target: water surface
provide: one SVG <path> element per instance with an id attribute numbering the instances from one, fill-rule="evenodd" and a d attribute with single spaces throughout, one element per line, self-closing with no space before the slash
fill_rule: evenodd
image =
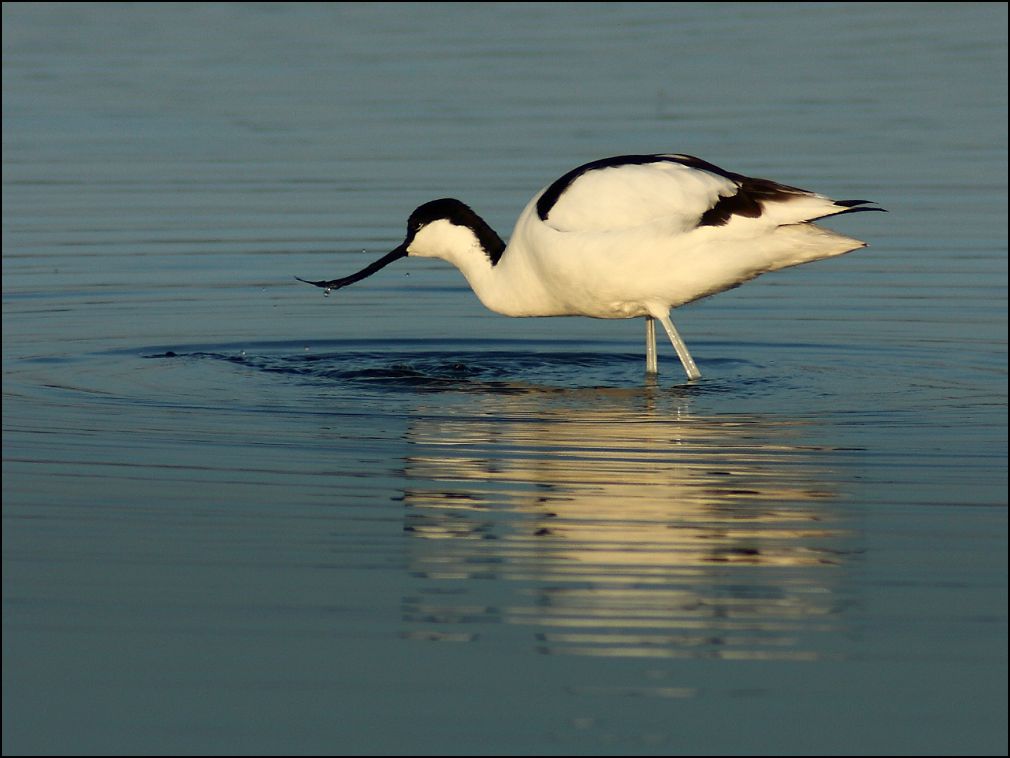
<path id="1" fill-rule="evenodd" d="M 3 6 L 3 652 L 4 753 L 868 753 L 1006 753 L 1007 462 L 1006 5 L 726 6 L 717 14 L 708 5 L 112 6 Z M 504 318 L 484 311 L 456 272 L 437 261 L 405 261 L 328 298 L 291 277 L 333 277 L 356 270 L 399 243 L 408 211 L 428 198 L 461 196 L 504 234 L 532 193 L 574 165 L 607 155 L 657 151 L 694 153 L 725 167 L 844 197 L 870 197 L 891 211 L 836 219 L 834 228 L 872 243 L 865 251 L 775 274 L 674 313 L 705 377 L 688 385 L 670 347 L 660 347 L 660 377 L 646 380 L 641 322 Z"/>

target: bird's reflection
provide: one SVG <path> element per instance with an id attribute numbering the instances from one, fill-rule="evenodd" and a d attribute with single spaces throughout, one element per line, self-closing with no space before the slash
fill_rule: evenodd
<path id="1" fill-rule="evenodd" d="M 416 452 L 407 459 L 406 528 L 412 535 L 410 563 L 422 586 L 404 602 L 405 637 L 444 640 L 476 640 L 482 623 L 501 622 L 532 627 L 543 652 L 619 656 L 813 659 L 822 654 L 810 635 L 838 629 L 844 604 L 844 562 L 853 549 L 854 534 L 832 505 L 831 449 L 809 444 L 809 431 L 797 422 L 751 417 L 699 417 L 691 413 L 688 399 L 647 390 L 504 394 L 477 398 L 470 414 L 448 418 L 419 411 L 407 434 Z"/>

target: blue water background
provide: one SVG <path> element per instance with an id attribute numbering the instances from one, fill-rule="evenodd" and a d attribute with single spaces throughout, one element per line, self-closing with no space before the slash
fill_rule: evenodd
<path id="1" fill-rule="evenodd" d="M 407 753 L 418 754 L 1007 753 L 1007 9 L 1005 4 L 740 4 L 98 5 L 81 3 L 3 5 L 3 753 Z M 847 198 L 874 199 L 890 212 L 840 217 L 829 226 L 871 243 L 855 254 L 773 274 L 673 314 L 705 377 L 687 386 L 669 345 L 661 345 L 659 379 L 645 380 L 641 321 L 502 318 L 483 309 L 457 272 L 441 262 L 406 260 L 330 298 L 292 279 L 336 277 L 357 270 L 401 241 L 408 212 L 425 200 L 454 195 L 473 205 L 504 237 L 532 193 L 575 165 L 608 155 L 668 151 L 695 154 L 726 168 Z"/>

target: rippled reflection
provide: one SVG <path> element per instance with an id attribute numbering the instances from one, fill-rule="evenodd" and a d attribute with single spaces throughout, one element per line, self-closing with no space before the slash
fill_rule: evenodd
<path id="1" fill-rule="evenodd" d="M 419 595 L 405 599 L 406 637 L 469 642 L 481 623 L 500 622 L 533 627 L 544 652 L 612 656 L 814 659 L 823 654 L 809 635 L 838 629 L 843 606 L 842 569 L 854 537 L 833 507 L 828 448 L 806 444 L 809 432 L 798 423 L 757 417 L 694 417 L 690 400 L 655 388 L 516 394 L 481 397 L 466 417 L 433 418 L 421 407 L 407 434 L 416 451 L 407 459 L 406 527 L 413 535 L 411 567 L 426 583 Z M 508 602 L 487 603 L 488 584 L 479 578 L 509 583 Z"/>

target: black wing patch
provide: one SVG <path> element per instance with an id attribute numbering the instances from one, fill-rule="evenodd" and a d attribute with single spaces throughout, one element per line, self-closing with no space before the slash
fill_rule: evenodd
<path id="1" fill-rule="evenodd" d="M 753 178 L 737 175 L 734 179 L 739 189 L 734 195 L 722 197 L 707 211 L 700 217 L 699 226 L 720 226 L 726 224 L 733 215 L 756 219 L 762 215 L 764 202 L 786 201 L 793 198 L 813 195 L 808 191 L 763 179 Z"/>

